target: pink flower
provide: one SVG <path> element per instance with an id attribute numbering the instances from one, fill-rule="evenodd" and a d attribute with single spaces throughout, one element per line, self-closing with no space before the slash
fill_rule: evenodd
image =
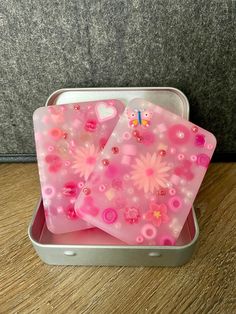
<path id="1" fill-rule="evenodd" d="M 138 222 L 140 218 L 140 214 L 138 209 L 134 207 L 128 207 L 125 209 L 124 216 L 125 220 L 129 223 L 131 224 L 135 223 L 139 223 Z"/>
<path id="2" fill-rule="evenodd" d="M 93 170 L 95 165 L 98 154 L 98 150 L 93 144 L 87 147 L 83 147 L 77 150 L 76 150 L 74 158 L 76 158 L 72 167 L 75 171 L 75 173 L 80 173 L 78 174 L 86 180 L 87 180 L 89 176 Z"/>
<path id="3" fill-rule="evenodd" d="M 137 157 L 135 161 L 136 164 L 132 166 L 131 176 L 131 180 L 133 180 L 134 184 L 139 190 L 143 189 L 145 193 L 151 192 L 152 193 L 157 190 L 161 187 L 165 188 L 168 182 L 167 178 L 169 175 L 169 170 L 171 169 L 166 162 L 162 162 L 162 157 L 157 155 L 156 153 L 153 154 L 147 153 L 146 156 L 141 155 L 139 160 Z"/>
<path id="4" fill-rule="evenodd" d="M 63 195 L 70 197 L 75 197 L 77 194 L 77 184 L 74 182 L 66 182 L 63 187 L 62 191 Z"/>
<path id="5" fill-rule="evenodd" d="M 205 136 L 202 134 L 197 134 L 195 137 L 195 145 L 198 146 L 204 146 L 205 142 Z"/>
<path id="6" fill-rule="evenodd" d="M 169 220 L 169 218 L 167 214 L 167 207 L 165 204 L 161 204 L 151 203 L 149 208 L 150 208 L 148 212 L 145 215 L 145 219 L 150 222 L 157 227 L 158 227 L 163 223 L 167 223 Z"/>
<path id="7" fill-rule="evenodd" d="M 89 132 L 95 132 L 97 125 L 97 121 L 95 119 L 91 119 L 87 121 L 85 125 L 85 130 Z"/>
<path id="8" fill-rule="evenodd" d="M 183 160 L 182 165 L 178 167 L 176 167 L 174 171 L 176 175 L 177 175 L 184 178 L 188 181 L 192 180 L 194 176 L 193 172 L 191 170 L 192 163 L 188 160 Z"/>

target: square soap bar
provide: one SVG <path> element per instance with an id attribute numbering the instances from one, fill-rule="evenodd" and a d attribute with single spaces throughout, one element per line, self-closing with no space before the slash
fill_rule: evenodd
<path id="1" fill-rule="evenodd" d="M 91 226 L 81 219 L 74 210 L 74 203 L 81 190 L 85 190 L 84 185 L 95 165 L 100 152 L 104 147 L 118 121 L 121 114 L 124 110 L 124 104 L 118 100 L 94 101 L 38 108 L 34 113 L 33 117 L 38 165 L 43 201 L 45 209 L 46 223 L 49 230 L 54 233 L 62 233 L 85 229 Z"/>
<path id="2" fill-rule="evenodd" d="M 86 193 L 82 192 L 75 203 L 75 211 L 86 221 L 127 243 L 133 245 L 174 245 L 179 235 L 188 215 L 205 174 L 216 145 L 216 139 L 211 133 L 172 113 L 142 99 L 134 99 L 129 104 L 119 121 L 99 158 L 93 172 L 86 183 Z"/>

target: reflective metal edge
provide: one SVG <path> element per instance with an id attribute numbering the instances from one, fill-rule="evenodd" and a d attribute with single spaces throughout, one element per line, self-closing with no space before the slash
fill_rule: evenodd
<path id="1" fill-rule="evenodd" d="M 31 222 L 28 228 L 28 235 L 36 251 L 43 262 L 54 265 L 69 265 L 92 266 L 173 266 L 180 266 L 186 263 L 191 258 L 199 236 L 199 229 L 194 209 L 192 207 L 192 212 L 195 232 L 192 240 L 188 244 L 181 246 L 145 246 L 113 245 L 92 245 L 44 244 L 40 243 L 34 239 L 32 232 L 32 228 L 39 209 L 39 205 L 41 204 L 41 199 L 37 206 Z M 64 253 L 69 251 L 74 254 L 70 256 Z"/>

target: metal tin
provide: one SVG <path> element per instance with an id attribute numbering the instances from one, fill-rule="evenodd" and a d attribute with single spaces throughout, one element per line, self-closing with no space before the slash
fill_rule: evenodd
<path id="1" fill-rule="evenodd" d="M 187 262 L 192 256 L 199 234 L 199 229 L 195 213 L 193 207 L 187 219 L 176 246 L 131 246 L 126 244 L 97 228 L 59 235 L 52 234 L 46 227 L 42 201 L 40 200 L 33 218 L 28 230 L 29 237 L 35 249 L 39 256 L 45 263 L 57 265 L 97 265 L 120 266 L 178 266 Z M 171 111 L 187 119 L 189 116 L 189 104 L 187 99 L 183 93 L 176 89 L 172 88 L 158 88 L 150 87 L 148 88 L 99 88 L 77 89 L 62 89 L 53 93 L 46 102 L 46 106 L 50 105 L 102 99 L 117 98 L 126 103 L 133 98 L 140 97 L 161 105 Z"/>

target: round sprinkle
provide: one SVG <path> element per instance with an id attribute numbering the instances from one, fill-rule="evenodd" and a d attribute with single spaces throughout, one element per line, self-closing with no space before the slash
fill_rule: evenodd
<path id="1" fill-rule="evenodd" d="M 108 224 L 113 224 L 117 219 L 118 215 L 115 209 L 111 208 L 107 208 L 103 211 L 102 215 L 103 221 Z"/>
<path id="2" fill-rule="evenodd" d="M 151 240 L 155 238 L 157 233 L 157 231 L 155 227 L 151 224 L 146 224 L 142 227 L 141 232 L 144 238 L 149 239 L 147 240 Z"/>
<path id="3" fill-rule="evenodd" d="M 184 154 L 179 154 L 178 156 L 178 160 L 183 160 L 184 158 Z"/>
<path id="4" fill-rule="evenodd" d="M 78 184 L 78 186 L 80 189 L 84 187 L 84 182 L 80 181 Z"/>
<path id="5" fill-rule="evenodd" d="M 195 155 L 191 155 L 190 158 L 191 161 L 194 162 L 197 160 L 197 156 Z"/>
<path id="6" fill-rule="evenodd" d="M 102 192 L 104 192 L 106 189 L 105 185 L 100 185 L 99 187 L 99 191 Z"/>
<path id="7" fill-rule="evenodd" d="M 178 212 L 180 209 L 182 205 L 182 201 L 180 197 L 175 196 L 171 198 L 170 198 L 168 202 L 169 208 L 174 212 Z"/>

